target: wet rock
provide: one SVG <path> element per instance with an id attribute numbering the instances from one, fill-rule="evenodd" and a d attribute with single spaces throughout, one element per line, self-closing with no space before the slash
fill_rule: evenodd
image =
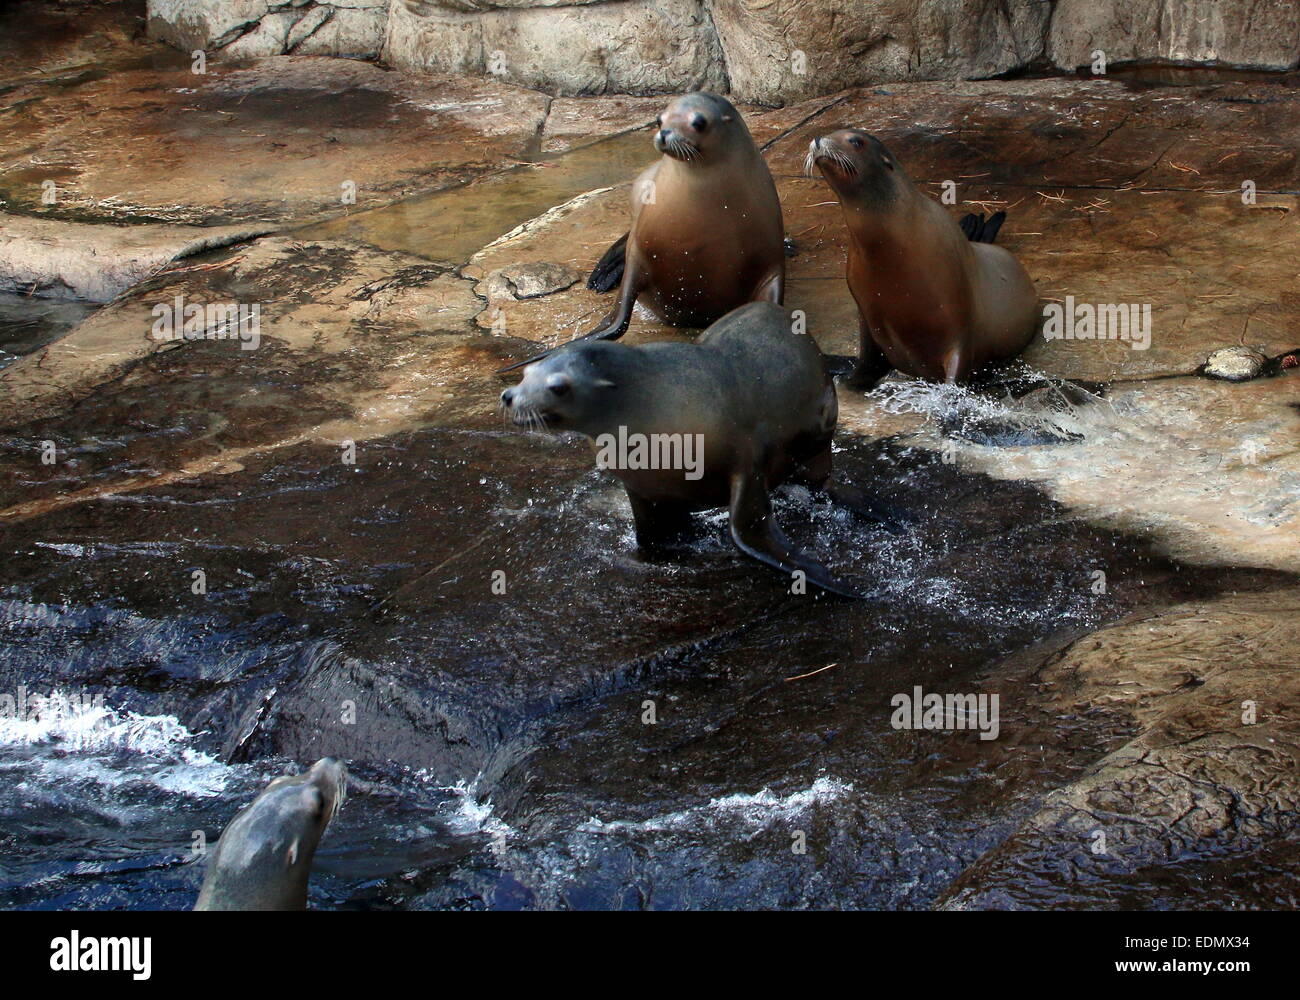
<path id="1" fill-rule="evenodd" d="M 488 5 L 484 11 L 467 10 L 465 4 L 397 1 L 391 5 L 383 54 L 386 61 L 402 68 L 451 73 L 490 74 L 517 84 L 572 95 L 615 93 L 638 94 L 725 89 L 726 78 L 717 37 L 700 0 L 650 0 L 553 6 L 528 2 Z"/>
<path id="2" fill-rule="evenodd" d="M 590 141 L 594 135 L 606 136 L 649 126 L 662 109 L 664 97 L 642 97 L 610 96 L 598 100 L 558 97 L 551 102 L 542 136 L 541 153 L 559 153 Z"/>
<path id="3" fill-rule="evenodd" d="M 105 302 L 174 261 L 208 250 L 248 240 L 269 232 L 268 226 L 198 227 L 147 225 L 125 227 L 83 224 L 0 214 L 0 291 L 15 291 L 47 297 Z"/>
<path id="4" fill-rule="evenodd" d="M 128 70 L 55 90 L 34 84 L 12 91 L 0 116 L 0 195 L 11 209 L 88 221 L 153 221 L 209 224 L 291 219 L 358 210 L 417 192 L 437 189 L 501 167 L 533 146 L 547 106 L 544 96 L 489 81 L 412 78 L 357 61 L 293 56 L 266 59 L 246 67 L 214 66 L 201 76 L 187 71 Z"/>
<path id="5" fill-rule="evenodd" d="M 373 399 L 360 385 L 350 388 L 357 410 L 382 427 L 410 418 L 439 394 L 438 379 L 419 377 L 419 355 L 410 341 L 436 333 L 465 334 L 482 305 L 469 282 L 454 275 L 449 266 L 363 247 L 268 238 L 226 253 L 222 258 L 161 273 L 94 314 L 68 336 L 7 368 L 0 376 L 4 391 L 0 420 L 61 410 L 157 355 L 205 343 L 251 374 L 259 369 L 264 345 L 277 344 L 289 352 L 273 362 L 282 371 L 291 356 L 307 366 L 326 358 L 355 360 L 379 396 Z M 257 310 L 256 338 L 208 319 L 207 305 Z M 193 305 L 204 309 L 192 336 L 182 336 L 183 311 Z M 166 318 L 171 322 L 170 332 L 157 325 Z"/>
<path id="6" fill-rule="evenodd" d="M 937 187 L 944 179 L 956 182 L 959 202 L 1015 185 L 1054 196 L 1081 188 L 1198 191 L 1241 205 L 1250 192 L 1294 193 L 1300 186 L 1300 154 L 1281 137 L 1294 132 L 1300 119 L 1300 95 L 1286 83 L 1238 82 L 1179 87 L 1131 87 L 1115 79 L 1055 79 L 936 83 L 900 83 L 853 91 L 774 149 L 768 159 L 775 173 L 800 176 L 809 140 L 847 125 L 866 128 L 883 140 L 914 177 Z"/>
<path id="7" fill-rule="evenodd" d="M 1069 70 L 1094 63 L 1093 51 L 1101 50 L 1109 63 L 1138 60 L 1164 60 L 1176 63 L 1211 63 L 1279 70 L 1293 69 L 1300 65 L 1300 12 L 1291 4 L 1259 4 L 1243 0 L 1193 0 L 1172 4 L 1162 2 L 1126 3 L 1113 0 L 1061 0 L 1054 5 L 1048 36 L 1048 54 L 1056 66 Z"/>
<path id="8" fill-rule="evenodd" d="M 1016 403 L 987 402 L 964 390 L 918 388 L 909 401 L 874 392 L 863 407 L 842 407 L 842 424 L 866 433 L 874 426 L 881 408 L 910 409 L 913 417 L 929 412 L 925 425 L 909 439 L 949 453 L 960 464 L 1001 478 L 1034 481 L 1060 502 L 1094 520 L 1152 537 L 1162 549 L 1194 563 L 1248 565 L 1296 572 L 1300 567 L 1300 460 L 1294 441 L 1300 430 L 1300 380 L 1288 377 L 1234 385 L 1190 377 L 1111 386 L 1095 404 L 1073 409 L 1066 426 L 1079 440 L 1049 448 L 972 446 L 940 434 L 939 420 L 967 407 L 977 418 L 992 408 L 1011 420 L 1024 413 Z"/>
<path id="9" fill-rule="evenodd" d="M 1109 717 L 1130 731 L 1087 774 L 1050 795 L 1012 837 L 965 872 L 943 902 L 948 908 L 1036 907 L 1068 893 L 1076 906 L 1112 906 L 1119 884 L 1140 897 L 1151 884 L 1198 860 L 1231 858 L 1248 867 L 1253 855 L 1300 832 L 1300 682 L 1293 667 L 1300 634 L 1300 592 L 1290 587 L 1262 594 L 1230 596 L 1189 604 L 1087 636 L 1044 664 L 1037 677 L 1052 709 L 1065 716 Z"/>
<path id="10" fill-rule="evenodd" d="M 4 5 L 0 12 L 0 86 L 11 86 L 19 82 L 62 82 L 79 73 L 95 72 L 143 61 L 157 61 L 159 65 L 180 66 L 189 59 L 160 44 L 143 39 L 143 7 L 139 0 L 55 0 L 46 2 Z"/>
<path id="11" fill-rule="evenodd" d="M 1209 378 L 1231 381 L 1246 381 L 1259 376 L 1263 372 L 1268 360 L 1264 354 L 1251 348 L 1237 346 L 1220 349 L 1212 353 L 1199 369 L 1197 373 Z"/>
<path id="12" fill-rule="evenodd" d="M 500 268 L 489 273 L 479 293 L 485 295 L 491 303 L 508 298 L 519 300 L 537 298 L 567 289 L 580 280 L 581 276 L 570 268 L 550 263 L 536 263 Z"/>

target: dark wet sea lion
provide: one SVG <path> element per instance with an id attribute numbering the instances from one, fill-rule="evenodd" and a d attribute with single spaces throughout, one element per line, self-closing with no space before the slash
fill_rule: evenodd
<path id="1" fill-rule="evenodd" d="M 520 426 L 577 431 L 593 439 L 604 456 L 613 442 L 652 443 L 647 453 L 682 458 L 651 469 L 630 461 L 600 462 L 622 480 L 632 507 L 638 543 L 648 548 L 688 533 L 691 511 L 727 506 L 731 539 L 745 553 L 783 572 L 803 571 L 808 581 L 825 590 L 848 596 L 862 596 L 792 547 L 773 519 L 768 490 L 785 481 L 802 482 L 871 517 L 880 517 L 881 508 L 851 487 L 830 483 L 832 438 L 838 414 L 835 390 L 813 338 L 792 332 L 794 319 L 786 309 L 771 303 L 751 303 L 734 310 L 708 328 L 694 343 L 657 343 L 635 346 L 596 341 L 570 342 L 526 369 L 522 383 L 501 393 L 507 416 Z"/>
<path id="2" fill-rule="evenodd" d="M 673 100 L 658 119 L 654 142 L 663 157 L 640 175 L 632 187 L 632 226 L 630 232 L 610 247 L 594 270 L 588 285 L 604 291 L 622 271 L 618 301 L 600 324 L 581 339 L 619 339 L 628 328 L 635 303 L 640 300 L 662 320 L 673 326 L 704 327 L 751 300 L 782 303 L 785 269 L 785 248 L 780 204 L 772 177 L 739 112 L 726 99 L 707 93 L 693 93 Z M 540 360 L 540 355 L 512 367 Z"/>
<path id="3" fill-rule="evenodd" d="M 206 875 L 194 910 L 301 910 L 306 908 L 308 881 L 313 858 L 323 833 L 345 798 L 347 774 L 344 764 L 326 757 L 301 774 L 276 778 L 226 826 L 208 863 Z"/>
<path id="4" fill-rule="evenodd" d="M 920 191 L 880 141 L 862 130 L 844 129 L 812 142 L 807 164 L 818 168 L 839 197 L 849 235 L 847 281 L 858 307 L 860 350 L 849 384 L 868 388 L 892 369 L 933 381 L 960 382 L 980 368 L 1016 357 L 1034 337 L 1038 312 L 1037 292 L 1024 268 L 1006 249 L 990 244 L 1002 220 L 968 217 L 960 227 L 943 207 Z"/>

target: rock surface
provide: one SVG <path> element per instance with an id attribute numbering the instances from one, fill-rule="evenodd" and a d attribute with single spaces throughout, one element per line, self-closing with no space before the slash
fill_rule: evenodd
<path id="1" fill-rule="evenodd" d="M 1300 678 L 1294 670 L 1300 634 L 1300 591 L 1290 587 L 1263 595 L 1241 595 L 1185 605 L 1087 636 L 1048 661 L 1037 674 L 1049 709 L 1068 717 L 1089 716 L 1124 734 L 1110 739 L 1113 747 L 1082 777 L 1050 795 L 1009 839 L 964 872 L 942 904 L 948 908 L 1033 908 L 1059 896 L 1067 883 L 1077 906 L 1099 905 L 1116 891 L 1140 898 L 1146 880 L 1163 869 L 1174 880 L 1197 860 L 1248 856 L 1266 846 L 1294 845 L 1300 829 Z M 1299 901 L 1279 878 L 1275 881 L 1275 904 L 1294 907 Z M 1194 908 L 1215 903 L 1196 898 Z"/>
<path id="2" fill-rule="evenodd" d="M 0 290 L 52 298 L 105 302 L 177 259 L 263 235 L 269 230 L 266 226 L 200 227 L 149 225 L 118 227 L 86 224 L 0 214 Z"/>

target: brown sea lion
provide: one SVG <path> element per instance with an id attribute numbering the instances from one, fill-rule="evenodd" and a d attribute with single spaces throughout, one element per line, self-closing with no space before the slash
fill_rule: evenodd
<path id="1" fill-rule="evenodd" d="M 635 303 L 642 300 L 661 320 L 673 326 L 705 327 L 739 306 L 752 301 L 783 302 L 785 258 L 781 209 L 773 179 L 739 112 L 724 98 L 698 91 L 673 100 L 659 117 L 653 144 L 663 157 L 641 174 L 632 186 L 632 229 L 609 249 L 589 277 L 588 286 L 603 292 L 622 276 L 617 302 L 600 324 L 580 339 L 618 339 L 627 330 Z M 544 353 L 509 367 L 516 368 L 540 359 Z"/>
<path id="2" fill-rule="evenodd" d="M 959 382 L 985 366 L 1015 358 L 1034 336 L 1038 313 L 1037 293 L 1027 273 L 1011 252 L 991 244 L 1004 213 L 987 221 L 970 215 L 959 226 L 943 207 L 920 191 L 881 142 L 863 130 L 844 129 L 811 142 L 806 167 L 819 169 L 839 198 L 849 235 L 847 280 L 859 311 L 860 354 L 848 382 L 855 387 L 870 387 L 892 369 L 932 381 Z"/>
<path id="3" fill-rule="evenodd" d="M 322 835 L 346 797 L 347 767 L 333 758 L 322 758 L 304 773 L 276 778 L 226 826 L 211 857 L 195 910 L 301 910 L 306 909 L 308 880 L 314 856 Z"/>
<path id="4" fill-rule="evenodd" d="M 731 539 L 742 552 L 786 573 L 802 571 L 807 581 L 824 590 L 847 596 L 862 594 L 834 578 L 823 566 L 794 549 L 773 519 L 768 490 L 785 481 L 801 482 L 875 520 L 888 519 L 888 510 L 850 486 L 830 483 L 832 438 L 838 414 L 835 390 L 813 338 L 793 332 L 795 320 L 788 310 L 771 303 L 751 303 L 734 310 L 708 328 L 694 343 L 667 342 L 633 346 L 591 340 L 568 343 L 526 369 L 522 383 L 501 393 L 502 406 L 516 425 L 582 433 L 596 442 L 598 466 L 610 469 L 624 484 L 631 506 L 639 545 L 650 548 L 689 533 L 691 511 L 727 506 Z"/>

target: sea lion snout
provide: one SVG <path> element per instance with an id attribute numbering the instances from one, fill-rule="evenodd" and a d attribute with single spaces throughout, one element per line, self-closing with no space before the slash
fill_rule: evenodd
<path id="1" fill-rule="evenodd" d="M 592 378 L 582 371 L 574 368 L 574 349 L 541 360 L 525 367 L 523 380 L 517 385 L 503 391 L 500 397 L 502 406 L 511 422 L 518 426 L 541 428 L 552 428 L 572 420 L 583 406 L 583 398 L 592 387 L 609 386 L 608 382 Z"/>
<path id="2" fill-rule="evenodd" d="M 857 178 L 883 177 L 894 170 L 893 159 L 881 142 L 869 133 L 858 129 L 843 129 L 811 141 L 805 164 L 809 175 L 816 166 L 830 183 Z"/>
<path id="3" fill-rule="evenodd" d="M 710 134 L 725 129 L 738 119 L 734 107 L 722 97 L 698 91 L 673 100 L 656 119 L 655 149 L 671 158 L 687 162 L 697 159 L 704 153 Z"/>

